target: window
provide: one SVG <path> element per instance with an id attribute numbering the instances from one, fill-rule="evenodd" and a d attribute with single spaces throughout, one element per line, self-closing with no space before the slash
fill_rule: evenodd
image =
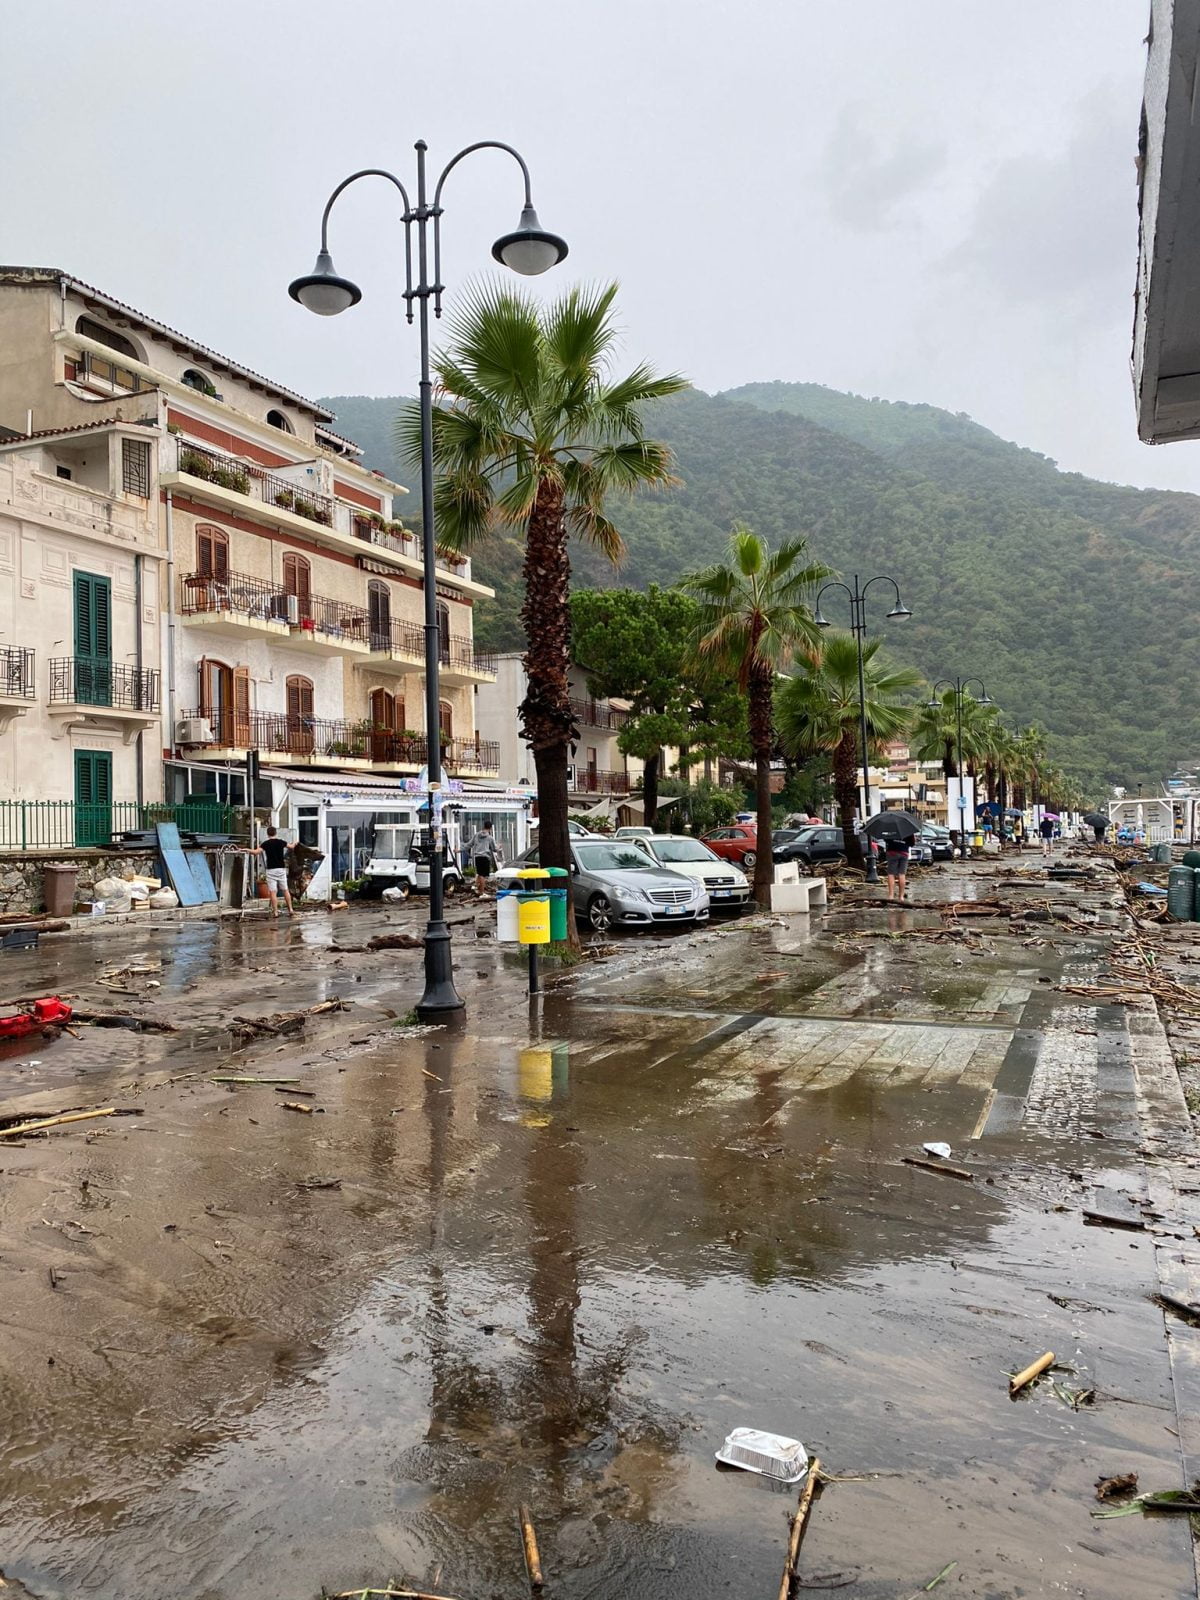
<path id="1" fill-rule="evenodd" d="M 314 697 L 313 684 L 308 678 L 296 675 L 287 677 L 286 684 L 287 728 L 286 750 L 291 754 L 311 754 L 314 747 Z"/>
<path id="2" fill-rule="evenodd" d="M 72 478 L 72 473 L 71 469 L 62 465 L 56 465 L 56 474 L 57 478 L 70 481 Z"/>
<path id="3" fill-rule="evenodd" d="M 150 442 L 125 438 L 122 442 L 122 484 L 124 492 L 144 498 L 150 498 Z"/>
<path id="4" fill-rule="evenodd" d="M 76 322 L 75 330 L 78 335 L 91 340 L 135 360 L 141 360 L 141 353 L 130 339 L 87 316 L 80 316 Z"/>
<path id="5" fill-rule="evenodd" d="M 251 742 L 250 681 L 249 668 L 243 667 L 234 668 L 218 660 L 204 657 L 199 664 L 200 715 L 211 723 L 216 744 L 228 748 L 247 749 Z"/>
<path id="6" fill-rule="evenodd" d="M 439 644 L 439 653 L 442 663 L 448 663 L 450 655 L 450 619 L 448 606 L 440 602 L 437 607 L 437 617 Z"/>
<path id="7" fill-rule="evenodd" d="M 441 737 L 445 742 L 453 738 L 453 716 L 451 704 L 443 700 L 439 706 L 439 726 Z"/>
<path id="8" fill-rule="evenodd" d="M 371 726 L 371 759 L 376 762 L 391 762 L 405 759 L 399 737 L 405 730 L 405 700 L 382 688 L 372 691 L 369 700 L 369 718 Z"/>
<path id="9" fill-rule="evenodd" d="M 112 752 L 77 750 L 74 755 L 75 807 L 75 846 L 108 845 L 112 843 Z"/>
<path id="10" fill-rule="evenodd" d="M 294 429 L 288 417 L 282 412 L 276 409 L 271 409 L 266 416 L 266 420 L 269 425 L 288 433 L 293 433 Z"/>
<path id="11" fill-rule="evenodd" d="M 300 619 L 307 619 L 311 617 L 311 569 L 309 561 L 303 556 L 288 551 L 282 558 L 282 569 L 285 594 L 296 598 L 298 602 L 297 612 Z"/>
<path id="12" fill-rule="evenodd" d="M 369 630 L 373 649 L 388 649 L 391 641 L 390 591 L 386 583 L 373 579 L 368 585 Z"/>
<path id="13" fill-rule="evenodd" d="M 185 370 L 181 376 L 181 382 L 196 391 L 213 398 L 217 397 L 216 387 L 208 375 L 198 369 L 190 368 Z"/>
<path id="14" fill-rule="evenodd" d="M 297 842 L 304 845 L 314 847 L 318 846 L 319 823 L 319 813 L 316 809 L 302 808 L 296 811 Z"/>
<path id="15" fill-rule="evenodd" d="M 213 525 L 198 525 L 196 530 L 197 548 L 197 570 L 203 576 L 223 581 L 229 578 L 229 548 L 228 533 Z"/>
<path id="16" fill-rule="evenodd" d="M 108 578 L 75 571 L 73 587 L 74 618 L 75 698 L 80 704 L 111 705 L 112 684 L 111 603 L 111 584 Z"/>

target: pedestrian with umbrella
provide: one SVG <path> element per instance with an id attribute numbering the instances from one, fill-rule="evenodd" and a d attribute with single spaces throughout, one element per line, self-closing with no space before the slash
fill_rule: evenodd
<path id="1" fill-rule="evenodd" d="M 1097 812 L 1085 813 L 1082 820 L 1094 829 L 1095 843 L 1103 844 L 1106 830 L 1109 825 L 1109 818 L 1103 814 Z"/>
<path id="2" fill-rule="evenodd" d="M 1054 836 L 1057 817 L 1049 813 L 1043 813 L 1039 826 L 1039 832 L 1041 839 L 1043 857 L 1049 857 L 1051 849 L 1051 843 Z"/>
<path id="3" fill-rule="evenodd" d="M 864 836 L 873 841 L 881 842 L 885 849 L 885 870 L 888 886 L 887 899 L 904 901 L 906 893 L 906 880 L 910 842 L 921 833 L 921 821 L 911 813 L 898 809 L 883 811 L 870 818 L 863 829 Z"/>

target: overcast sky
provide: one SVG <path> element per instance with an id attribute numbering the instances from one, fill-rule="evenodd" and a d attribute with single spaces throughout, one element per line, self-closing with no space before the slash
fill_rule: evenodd
<path id="1" fill-rule="evenodd" d="M 330 187 L 357 166 L 389 166 L 408 181 L 419 136 L 439 159 L 488 136 L 515 144 L 530 162 L 541 220 L 570 240 L 569 262 L 540 283 L 546 293 L 574 278 L 620 278 L 625 348 L 712 390 L 754 380 L 802 380 L 965 411 L 996 431 L 1099 478 L 1200 490 L 1200 443 L 1148 448 L 1137 441 L 1128 366 L 1136 249 L 1135 159 L 1148 10 L 1145 0 L 507 0 L 207 0 L 196 6 L 111 0 L 4 6 L 0 260 L 61 267 L 306 394 L 412 392 L 417 354 L 397 299 L 401 238 L 391 191 L 381 183 L 357 184 L 335 211 L 332 241 L 338 269 L 362 283 L 364 302 L 342 319 L 316 320 L 286 299 L 286 282 L 312 265 L 320 210 Z M 517 223 L 518 172 L 499 153 L 468 160 L 447 183 L 444 272 L 450 290 L 487 266 L 492 239 Z"/>

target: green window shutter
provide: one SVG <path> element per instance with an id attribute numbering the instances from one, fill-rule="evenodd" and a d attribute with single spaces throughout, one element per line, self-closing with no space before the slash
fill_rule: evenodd
<path id="1" fill-rule="evenodd" d="M 74 576 L 75 654 L 92 661 L 110 661 L 112 652 L 111 625 L 111 584 L 108 578 L 77 571 Z"/>
<path id="2" fill-rule="evenodd" d="M 75 842 L 77 846 L 108 845 L 112 838 L 112 754 L 104 751 L 76 751 L 74 756 L 75 778 Z"/>
<path id="3" fill-rule="evenodd" d="M 91 579 L 89 575 L 77 572 L 74 576 L 75 643 L 74 653 L 78 656 L 91 657 L 93 653 L 92 647 L 93 633 L 93 616 Z"/>
<path id="4" fill-rule="evenodd" d="M 96 657 L 105 662 L 111 661 L 112 653 L 111 622 L 111 588 L 108 579 L 93 579 L 93 597 L 95 652 Z"/>

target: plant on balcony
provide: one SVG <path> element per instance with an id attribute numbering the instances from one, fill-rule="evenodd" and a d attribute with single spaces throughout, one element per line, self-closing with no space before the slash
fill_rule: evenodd
<path id="1" fill-rule="evenodd" d="M 358 745 L 346 741 L 338 740 L 330 743 L 327 748 L 330 755 L 347 758 L 351 758 L 361 753 Z"/>
<path id="2" fill-rule="evenodd" d="M 291 510 L 294 506 L 296 497 L 293 490 L 286 488 L 275 491 L 274 502 L 278 508 Z"/>
<path id="3" fill-rule="evenodd" d="M 209 481 L 213 480 L 217 466 L 206 456 L 196 451 L 184 448 L 181 452 L 179 459 L 179 470 L 186 474 Z"/>
<path id="4" fill-rule="evenodd" d="M 436 525 L 446 546 L 462 554 L 487 536 L 520 529 L 525 535 L 523 620 L 528 690 L 519 710 L 523 734 L 533 750 L 537 779 L 542 864 L 568 867 L 567 774 L 569 747 L 577 732 L 569 694 L 570 633 L 568 539 L 574 534 L 616 562 L 624 551 L 620 532 L 604 510 L 609 495 L 673 483 L 669 448 L 645 435 L 645 406 L 688 387 L 680 375 L 660 376 L 643 364 L 622 378 L 611 375 L 616 287 L 578 287 L 546 307 L 523 291 L 484 282 L 466 296 L 451 324 L 450 341 L 434 363 L 442 399 L 433 414 Z M 420 459 L 420 412 L 414 404 L 401 411 L 396 440 L 409 460 Z"/>
<path id="5" fill-rule="evenodd" d="M 250 477 L 247 470 L 234 466 L 215 466 L 209 475 L 211 480 L 219 486 L 247 496 L 250 490 Z"/>
<path id="6" fill-rule="evenodd" d="M 179 424 L 173 423 L 167 423 L 167 430 L 168 434 L 174 436 L 181 436 L 183 431 Z"/>

